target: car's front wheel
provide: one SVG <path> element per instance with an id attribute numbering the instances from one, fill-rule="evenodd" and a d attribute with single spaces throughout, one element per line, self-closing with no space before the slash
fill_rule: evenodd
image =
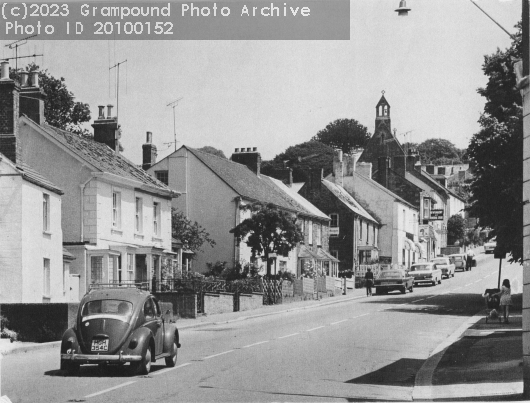
<path id="1" fill-rule="evenodd" d="M 174 367 L 176 365 L 177 361 L 178 348 L 177 345 L 176 341 L 174 341 L 173 346 L 173 350 L 170 356 L 166 357 L 165 360 L 166 366 L 170 367 Z"/>

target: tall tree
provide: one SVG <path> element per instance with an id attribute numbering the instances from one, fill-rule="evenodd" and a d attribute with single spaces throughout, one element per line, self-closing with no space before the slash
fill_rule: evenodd
<path id="1" fill-rule="evenodd" d="M 456 241 L 462 243 L 464 239 L 465 233 L 465 222 L 462 216 L 458 214 L 451 216 L 448 220 L 447 226 L 447 230 L 448 244 L 454 245 Z"/>
<path id="2" fill-rule="evenodd" d="M 366 145 L 371 136 L 366 127 L 354 119 L 338 119 L 330 123 L 315 135 L 312 140 L 318 141 L 333 148 L 339 148 L 345 153 L 350 153 L 355 150 L 362 148 Z"/>
<path id="3" fill-rule="evenodd" d="M 280 255 L 287 255 L 297 244 L 303 240 L 303 236 L 296 222 L 296 218 L 293 214 L 280 210 L 271 204 L 255 203 L 244 207 L 251 212 L 251 217 L 244 220 L 234 228 L 230 230 L 236 237 L 247 244 L 251 249 L 253 257 L 259 256 L 263 255 L 267 263 L 267 275 L 271 274 L 272 259 L 270 257 L 271 252 Z"/>
<path id="4" fill-rule="evenodd" d="M 201 226 L 196 222 L 192 222 L 186 217 L 184 213 L 173 208 L 172 211 L 172 237 L 180 240 L 185 248 L 195 253 L 203 250 L 202 247 L 205 243 L 213 248 L 216 243 L 210 236 L 210 234 Z"/>
<path id="5" fill-rule="evenodd" d="M 219 149 L 217 149 L 211 146 L 205 146 L 197 150 L 201 151 L 227 159 L 223 151 Z"/>
<path id="6" fill-rule="evenodd" d="M 515 88 L 516 80 L 512 65 L 513 59 L 521 57 L 521 33 L 519 24 L 519 30 L 510 48 L 485 57 L 483 71 L 488 77 L 488 82 L 485 88 L 481 88 L 477 91 L 486 98 L 485 110 L 479 121 L 481 129 L 471 140 L 467 153 L 475 172 L 474 178 L 470 185 L 471 196 L 470 215 L 478 218 L 481 226 L 493 228 L 493 234 L 497 236 L 497 247 L 503 252 L 511 253 L 511 261 L 522 262 L 523 205 L 522 194 L 522 151 L 523 127 L 522 123 L 521 96 Z"/>
<path id="7" fill-rule="evenodd" d="M 89 122 L 91 118 L 89 105 L 85 103 L 75 101 L 74 95 L 66 86 L 65 79 L 62 77 L 58 79 L 54 77 L 47 70 L 43 70 L 39 72 L 39 84 L 45 93 L 46 97 L 44 103 L 44 115 L 46 123 L 52 126 L 65 130 L 71 131 L 88 137 L 91 133 L 81 125 L 84 123 Z M 39 70 L 39 66 L 34 63 L 30 63 L 25 69 L 12 70 L 10 74 L 11 78 L 18 79 L 21 71 L 26 71 L 30 72 Z"/>
<path id="8" fill-rule="evenodd" d="M 279 154 L 270 161 L 264 161 L 261 166 L 261 172 L 266 175 L 274 176 L 274 171 L 288 167 L 293 169 L 293 180 L 296 182 L 302 182 L 308 179 L 308 173 L 311 168 L 323 168 L 325 176 L 332 172 L 333 162 L 333 149 L 330 147 L 317 141 L 312 140 L 307 142 L 303 143 L 287 148 L 285 152 Z"/>
<path id="9" fill-rule="evenodd" d="M 454 164 L 462 163 L 461 155 L 464 153 L 456 147 L 453 143 L 448 140 L 440 138 L 435 139 L 429 139 L 415 146 L 421 157 L 421 162 L 423 163 L 439 165 L 456 163 Z"/>

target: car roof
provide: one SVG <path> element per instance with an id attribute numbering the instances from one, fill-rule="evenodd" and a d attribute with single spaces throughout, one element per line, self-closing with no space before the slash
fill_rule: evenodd
<path id="1" fill-rule="evenodd" d="M 450 257 L 462 257 L 466 256 L 465 254 L 461 253 L 457 254 L 452 254 L 448 256 Z"/>
<path id="2" fill-rule="evenodd" d="M 148 291 L 144 291 L 137 288 L 131 287 L 125 287 L 123 288 L 107 288 L 93 289 L 88 292 L 83 298 L 83 302 L 98 300 L 112 299 L 123 300 L 131 302 L 134 304 L 140 303 L 146 299 L 150 295 L 151 295 Z"/>

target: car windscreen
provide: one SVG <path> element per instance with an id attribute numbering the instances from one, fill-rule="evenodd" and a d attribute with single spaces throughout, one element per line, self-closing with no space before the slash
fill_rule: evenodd
<path id="1" fill-rule="evenodd" d="M 430 265 L 415 265 L 417 266 L 412 266 L 410 270 L 411 272 L 416 271 L 430 271 L 432 270 L 432 266 Z"/>
<path id="2" fill-rule="evenodd" d="M 435 259 L 431 262 L 438 264 L 446 265 L 448 264 L 446 260 L 444 259 Z"/>
<path id="3" fill-rule="evenodd" d="M 127 321 L 132 313 L 133 306 L 131 302 L 120 300 L 107 299 L 103 300 L 95 300 L 87 302 L 84 306 L 82 312 L 83 321 L 89 318 L 106 317 L 113 317 L 120 320 Z"/>
<path id="4" fill-rule="evenodd" d="M 380 278 L 401 278 L 402 276 L 403 275 L 399 272 L 395 271 L 382 271 L 380 275 Z"/>

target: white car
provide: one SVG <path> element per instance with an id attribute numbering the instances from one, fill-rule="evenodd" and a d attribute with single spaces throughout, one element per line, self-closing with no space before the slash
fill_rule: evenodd
<path id="1" fill-rule="evenodd" d="M 428 283 L 434 286 L 441 283 L 442 279 L 442 271 L 432 262 L 427 262 L 423 263 L 417 263 L 412 265 L 409 271 L 409 275 L 411 275 L 414 279 L 414 285 Z"/>
<path id="2" fill-rule="evenodd" d="M 455 265 L 450 258 L 444 257 L 437 257 L 432 260 L 432 264 L 433 262 L 442 272 L 442 276 L 444 276 L 447 278 L 454 277 L 455 275 Z"/>
<path id="3" fill-rule="evenodd" d="M 494 251 L 496 247 L 496 237 L 495 237 L 484 244 L 484 250 L 486 254 L 490 253 L 494 253 Z"/>

